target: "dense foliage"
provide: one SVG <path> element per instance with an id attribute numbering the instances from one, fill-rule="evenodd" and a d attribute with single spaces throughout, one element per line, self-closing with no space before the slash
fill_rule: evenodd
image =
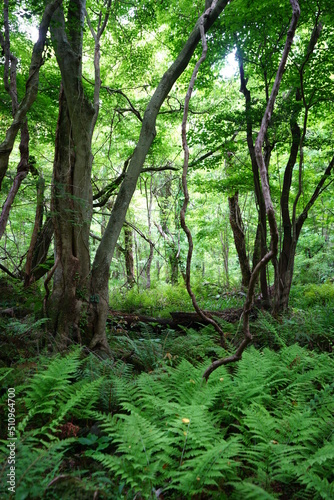
<path id="1" fill-rule="evenodd" d="M 123 1 L 109 0 L 4 0 L 0 14 L 1 77 L 0 86 L 0 330 L 1 498 L 212 499 L 334 499 L 334 407 L 333 356 L 334 339 L 333 178 L 334 15 L 331 0 L 274 0 L 253 2 L 242 0 Z M 15 433 L 15 491 L 7 489 L 9 431 Z M 16 413 L 15 432 L 8 424 Z"/>
<path id="2" fill-rule="evenodd" d="M 130 334 L 116 323 L 111 331 L 112 359 L 102 360 L 77 348 L 65 357 L 30 359 L 11 368 L 1 368 L 4 386 L 17 386 L 18 417 L 17 470 L 17 498 L 91 498 L 94 493 L 100 498 L 195 498 L 198 493 L 203 498 L 332 498 L 334 454 L 333 429 L 334 408 L 333 359 L 328 353 L 333 346 L 333 301 L 330 308 L 321 307 L 321 317 L 332 316 L 322 328 L 306 330 L 311 314 L 302 328 L 301 311 L 281 324 L 262 314 L 254 324 L 257 345 L 245 353 L 242 361 L 230 368 L 224 367 L 214 373 L 207 384 L 202 381 L 203 371 L 208 362 L 207 356 L 221 356 L 221 350 L 216 343 L 216 335 L 210 327 L 198 333 L 190 330 L 181 335 L 171 330 L 163 330 L 158 334 L 140 323 Z M 238 326 L 226 325 L 232 338 L 238 335 Z M 7 454 L 3 443 L 2 452 Z"/>

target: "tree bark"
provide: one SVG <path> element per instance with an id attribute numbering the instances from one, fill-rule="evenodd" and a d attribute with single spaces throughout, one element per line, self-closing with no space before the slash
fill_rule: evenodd
<path id="1" fill-rule="evenodd" d="M 90 162 L 90 149 L 87 150 L 86 164 L 81 162 L 76 153 L 81 144 L 74 140 L 73 127 L 73 120 L 70 119 L 68 105 L 63 87 L 60 92 L 59 109 L 59 116 L 56 134 L 56 142 L 52 191 L 52 205 L 55 240 L 55 252 L 58 264 L 55 270 L 52 294 L 48 302 L 48 313 L 51 319 L 53 332 L 57 337 L 60 347 L 64 348 L 73 340 L 86 343 L 87 339 L 82 339 L 79 327 L 80 323 L 82 300 L 88 300 L 88 281 L 90 269 L 89 252 L 89 217 L 88 206 L 89 200 L 78 193 L 80 186 L 75 179 L 75 169 L 80 169 L 84 180 L 86 170 Z M 84 128 L 85 120 L 82 120 L 81 128 L 84 136 Z"/>
<path id="2" fill-rule="evenodd" d="M 246 250 L 245 237 L 242 220 L 241 213 L 238 201 L 238 191 L 233 196 L 228 198 L 230 215 L 230 222 L 233 233 L 235 245 L 238 254 L 240 267 L 242 276 L 242 287 L 248 288 L 249 283 L 250 279 L 251 273 L 249 262 Z"/>
<path id="3" fill-rule="evenodd" d="M 94 65 L 95 75 L 94 106 L 86 97 L 82 85 L 82 45 L 84 21 L 86 13 L 84 0 L 72 0 L 68 6 L 67 23 L 61 7 L 55 12 L 51 29 L 51 36 L 62 78 L 62 83 L 59 102 L 59 116 L 57 128 L 52 195 L 52 207 L 54 215 L 56 265 L 52 294 L 48 301 L 47 307 L 51 320 L 52 329 L 58 340 L 60 346 L 64 347 L 74 339 L 86 345 L 90 345 L 95 332 L 94 328 L 96 303 L 100 299 L 91 293 L 90 286 L 91 273 L 89 246 L 89 236 L 92 213 L 92 199 L 91 176 L 92 162 L 91 141 L 99 109 L 98 97 L 101 83 L 99 72 L 99 42 L 109 14 L 108 10 L 102 24 L 94 35 L 95 47 Z M 96 343 L 104 350 L 109 351 L 105 331 Z"/>

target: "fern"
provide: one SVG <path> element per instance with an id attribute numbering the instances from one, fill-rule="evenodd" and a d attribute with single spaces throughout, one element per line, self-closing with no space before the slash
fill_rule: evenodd
<path id="1" fill-rule="evenodd" d="M 25 402 L 28 409 L 32 409 L 47 402 L 51 405 L 48 408 L 52 411 L 55 403 L 54 399 L 58 397 L 60 393 L 64 391 L 74 378 L 81 363 L 80 358 L 80 349 L 76 349 L 65 357 L 56 356 L 48 365 L 46 370 L 35 374 L 31 382 L 27 386 L 27 392 Z"/>
<path id="2" fill-rule="evenodd" d="M 105 426 L 106 429 L 113 438 L 116 445 L 116 455 L 107 455 L 93 451 L 87 454 L 92 456 L 99 461 L 123 480 L 126 480 L 129 486 L 142 494 L 150 494 L 153 487 L 157 486 L 157 477 L 163 470 L 164 464 L 169 462 L 168 456 L 171 452 L 171 444 L 164 433 L 142 416 L 133 411 L 130 415 L 120 415 L 114 416 L 110 424 Z"/>
<path id="3" fill-rule="evenodd" d="M 220 486 L 224 486 L 227 481 L 236 477 L 240 463 L 236 458 L 239 454 L 241 450 L 241 445 L 238 436 L 227 441 L 222 440 L 216 445 L 194 457 L 184 462 L 179 469 L 171 474 L 172 482 L 170 487 L 183 493 L 187 493 L 189 497 L 197 493 L 201 493 L 206 491 L 208 487 L 215 486 L 221 491 Z"/>
<path id="4" fill-rule="evenodd" d="M 76 434 L 80 428 L 70 423 L 69 419 L 75 418 L 79 421 L 85 418 L 89 418 L 96 414 L 93 409 L 98 399 L 103 377 L 99 377 L 92 381 L 85 379 L 77 381 L 79 369 L 85 362 L 81 358 L 81 349 L 77 348 L 64 357 L 57 356 L 43 369 L 35 374 L 25 387 L 20 387 L 20 398 L 17 398 L 17 411 L 16 472 L 16 498 L 40 498 L 45 495 L 49 484 L 57 475 L 64 463 L 66 451 L 77 442 Z M 6 456 L 8 452 L 5 440 L 0 448 L 4 455 L 4 466 L 1 473 L 6 472 Z M 74 437 L 65 437 L 68 429 Z M 68 473 L 69 481 L 73 475 L 72 471 Z"/>
<path id="5" fill-rule="evenodd" d="M 279 496 L 267 492 L 266 490 L 259 486 L 250 482 L 245 482 L 240 483 L 236 482 L 230 482 L 230 484 L 234 486 L 235 490 L 234 494 L 232 495 L 232 499 L 235 500 L 245 499 L 250 500 L 273 500 Z"/>
<path id="6" fill-rule="evenodd" d="M 96 402 L 99 396 L 99 390 L 102 383 L 102 378 L 92 382 L 83 380 L 74 384 L 74 380 L 77 375 L 79 367 L 83 362 L 80 358 L 81 353 L 80 349 L 76 349 L 63 358 L 57 356 L 48 366 L 46 370 L 35 374 L 28 386 L 24 400 L 28 412 L 18 426 L 19 434 L 24 431 L 28 423 L 38 416 L 42 417 L 42 424 L 40 430 L 41 434 L 47 433 L 50 439 L 50 431 L 55 432 L 57 428 L 64 419 L 70 412 L 72 416 L 88 417 L 92 408 Z"/>
<path id="7" fill-rule="evenodd" d="M 203 384 L 202 377 L 203 367 L 196 368 L 184 359 L 175 369 L 168 368 L 167 373 L 154 375 L 142 374 L 138 379 L 136 384 L 128 384 L 122 380 L 117 383 L 118 396 L 123 409 L 130 414 L 115 416 L 102 426 L 113 439 L 116 446 L 116 455 L 107 455 L 92 451 L 90 455 L 116 473 L 135 491 L 148 495 L 151 491 L 169 483 L 168 489 L 177 490 L 185 494 L 198 491 L 208 485 L 217 484 L 217 480 L 236 476 L 237 463 L 234 458 L 240 450 L 239 438 L 234 438 L 230 443 L 223 440 L 224 430 L 219 428 L 216 415 L 209 410 L 215 405 L 221 391 L 221 380 L 214 376 L 209 384 Z"/>
<path id="8" fill-rule="evenodd" d="M 332 440 L 317 450 L 311 458 L 307 458 L 303 463 L 296 465 L 296 471 L 301 482 L 306 485 L 307 490 L 315 491 L 321 498 L 328 500 L 334 498 L 334 438 L 332 435 Z"/>
<path id="9" fill-rule="evenodd" d="M 110 419 L 95 415 L 105 423 L 101 426 L 113 438 L 114 454 L 91 451 L 90 455 L 105 466 L 126 483 L 133 493 L 149 498 L 156 490 L 165 491 L 167 495 L 189 498 L 193 495 L 216 492 L 219 498 L 277 498 L 281 492 L 299 490 L 300 498 L 317 495 L 327 495 L 331 490 L 332 442 L 327 442 L 331 435 L 330 427 L 333 423 L 333 386 L 331 382 L 332 359 L 327 356 L 311 353 L 298 346 L 289 346 L 276 353 L 265 348 L 261 353 L 252 348 L 247 351 L 239 364 L 213 373 L 208 384 L 202 382 L 203 365 L 194 366 L 184 359 L 175 367 L 166 367 L 149 374 L 143 373 L 136 379 L 112 377 L 114 393 L 119 405 L 119 413 Z M 321 461 L 320 449 L 327 460 Z M 319 427 L 319 419 L 324 421 Z"/>
<path id="10" fill-rule="evenodd" d="M 41 498 L 47 487 L 51 479 L 58 474 L 65 453 L 74 440 L 71 438 L 47 444 L 41 447 L 38 439 L 29 437 L 23 441 L 19 440 L 17 443 L 16 454 L 16 494 L 15 498 L 21 499 L 30 498 Z M 6 498 L 5 490 L 1 493 L 5 496 L 1 498 Z"/>
<path id="11" fill-rule="evenodd" d="M 172 345 L 167 344 L 174 334 L 170 333 L 167 338 L 162 335 L 154 372 L 136 375 L 134 365 L 129 365 L 120 359 L 100 360 L 92 354 L 81 360 L 81 349 L 74 349 L 65 358 L 57 357 L 28 380 L 27 386 L 18 387 L 18 459 L 22 465 L 18 475 L 20 494 L 25 490 L 29 498 L 57 495 L 53 480 L 68 470 L 66 453 L 83 458 L 87 471 L 80 471 L 80 481 L 72 469 L 65 475 L 69 480 L 75 478 L 79 498 L 85 488 L 104 489 L 107 498 L 136 497 L 155 498 L 161 494 L 166 498 L 214 498 L 235 500 L 289 498 L 297 500 L 333 499 L 334 441 L 334 407 L 333 358 L 327 354 L 318 354 L 296 345 L 284 346 L 278 351 L 249 349 L 238 364 L 221 368 L 213 373 L 207 384 L 201 378 L 208 361 L 195 364 L 186 359 L 173 358 L 172 367 L 164 358 L 164 352 L 172 352 Z M 59 431 L 73 419 L 80 425 L 83 418 L 99 422 L 103 435 L 64 439 Z M 180 345 L 192 345 L 194 355 L 188 358 L 201 358 L 204 351 L 196 349 L 197 339 L 187 342 L 183 336 Z M 146 337 L 144 342 L 134 338 L 143 360 L 148 359 L 139 347 L 155 339 Z M 0 451 L 6 454 L 5 441 L 0 446 Z"/>

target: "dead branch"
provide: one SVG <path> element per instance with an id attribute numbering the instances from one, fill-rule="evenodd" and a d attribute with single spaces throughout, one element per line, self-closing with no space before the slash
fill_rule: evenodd
<path id="1" fill-rule="evenodd" d="M 276 99 L 282 79 L 286 63 L 291 47 L 300 13 L 300 8 L 297 0 L 290 0 L 293 13 L 286 39 L 285 45 L 272 90 L 262 121 L 260 129 L 255 145 L 255 153 L 261 177 L 262 191 L 265 203 L 271 238 L 271 248 L 255 267 L 251 276 L 247 295 L 243 311 L 243 328 L 244 338 L 235 353 L 232 355 L 213 362 L 204 372 L 203 377 L 207 381 L 212 372 L 220 366 L 240 360 L 243 352 L 252 341 L 252 337 L 249 327 L 249 319 L 251 308 L 254 298 L 255 286 L 257 277 L 261 269 L 269 263 L 271 259 L 276 259 L 278 248 L 278 232 L 274 208 L 272 203 L 268 181 L 267 170 L 262 150 L 263 145 L 266 135 Z"/>

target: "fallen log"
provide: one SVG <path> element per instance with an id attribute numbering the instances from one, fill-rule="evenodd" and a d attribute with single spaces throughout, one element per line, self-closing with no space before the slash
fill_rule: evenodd
<path id="1" fill-rule="evenodd" d="M 147 324 L 155 324 L 166 327 L 170 326 L 171 322 L 168 318 L 157 318 L 139 314 L 133 314 L 120 311 L 113 311 L 109 311 L 109 316 L 107 321 L 109 324 L 116 323 L 122 324 L 126 324 L 126 326 L 130 327 L 137 324 L 141 322 Z"/>
<path id="2" fill-rule="evenodd" d="M 195 312 L 172 312 L 171 315 L 174 323 L 178 325 L 195 328 L 199 326 L 206 325 L 210 324 L 209 321 L 204 320 Z M 209 316 L 213 316 L 215 318 L 222 319 L 227 322 L 232 323 L 239 321 L 242 314 L 242 308 L 233 308 L 222 311 L 210 311 L 206 310 L 204 311 L 205 315 Z"/>
<path id="3" fill-rule="evenodd" d="M 152 317 L 144 315 L 127 313 L 119 311 L 109 311 L 108 323 L 127 327 L 131 329 L 135 327 L 140 323 L 150 324 L 154 330 L 164 327 L 178 330 L 183 327 L 198 329 L 209 324 L 209 322 L 204 320 L 195 312 L 183 312 L 178 311 L 170 313 L 171 318 L 162 318 Z M 234 323 L 240 320 L 242 313 L 242 308 L 232 308 L 221 311 L 205 311 L 205 314 L 221 319 L 230 323 Z"/>

